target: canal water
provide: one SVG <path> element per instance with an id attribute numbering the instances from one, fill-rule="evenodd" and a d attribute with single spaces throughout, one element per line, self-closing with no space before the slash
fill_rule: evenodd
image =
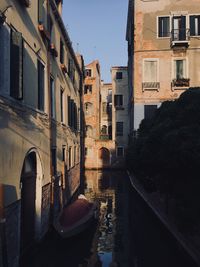
<path id="1" fill-rule="evenodd" d="M 43 242 L 39 245 L 35 251 L 30 252 L 21 267 L 191 267 L 196 266 L 187 254 L 174 239 L 131 186 L 126 172 L 117 171 L 113 172 L 109 171 L 85 171 L 84 192 L 87 198 L 93 201 L 99 201 L 100 209 L 99 221 L 94 223 L 83 233 L 75 237 L 64 240 L 60 239 L 53 230 L 49 233 Z"/>

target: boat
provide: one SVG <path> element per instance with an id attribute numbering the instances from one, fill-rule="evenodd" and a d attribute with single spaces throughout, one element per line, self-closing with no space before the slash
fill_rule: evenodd
<path id="1" fill-rule="evenodd" d="M 73 202 L 73 203 L 66 206 L 63 209 L 54 223 L 54 227 L 57 233 L 63 238 L 68 238 L 77 235 L 87 229 L 91 223 L 93 221 L 98 218 L 98 206 L 96 202 L 93 203 L 88 201 L 84 195 L 79 195 L 78 199 Z"/>

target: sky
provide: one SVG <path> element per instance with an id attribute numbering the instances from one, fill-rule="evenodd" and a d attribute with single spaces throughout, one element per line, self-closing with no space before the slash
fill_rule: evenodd
<path id="1" fill-rule="evenodd" d="M 83 55 L 85 64 L 86 65 L 95 60 L 99 60 L 101 69 L 101 79 L 105 82 L 111 82 L 111 75 L 110 70 L 111 66 L 127 66 L 127 53 L 126 30 L 126 26 L 128 7 L 128 0 L 63 0 L 63 19 L 73 45 L 74 51 Z"/>

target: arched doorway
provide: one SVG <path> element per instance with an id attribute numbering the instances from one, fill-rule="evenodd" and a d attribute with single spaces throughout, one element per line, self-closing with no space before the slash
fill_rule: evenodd
<path id="1" fill-rule="evenodd" d="M 21 175 L 21 248 L 20 246 L 21 251 L 21 255 L 32 245 L 35 238 L 35 228 L 36 206 L 36 187 L 37 165 L 37 158 L 36 154 L 33 150 L 32 152 L 28 153 L 24 161 L 22 170 Z"/>
<path id="2" fill-rule="evenodd" d="M 101 149 L 100 147 L 99 154 L 99 158 L 100 158 L 102 163 L 102 167 L 109 166 L 110 164 L 110 153 L 108 149 L 104 147 L 102 147 Z"/>

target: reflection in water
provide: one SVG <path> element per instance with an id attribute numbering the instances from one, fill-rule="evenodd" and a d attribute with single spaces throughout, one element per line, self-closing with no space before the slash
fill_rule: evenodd
<path id="1" fill-rule="evenodd" d="M 128 195 L 123 188 L 126 183 L 122 180 L 127 178 L 126 173 L 118 172 L 110 172 L 108 171 L 103 173 L 100 171 L 86 171 L 85 176 L 85 193 L 86 197 L 92 201 L 97 200 L 99 203 L 100 211 L 99 222 L 98 227 L 96 233 L 96 241 L 94 238 L 93 249 L 94 253 L 96 253 L 100 265 L 95 265 L 95 262 L 89 262 L 89 266 L 118 266 L 119 260 L 122 267 L 129 266 L 125 264 L 128 262 L 128 253 L 124 253 L 127 248 L 128 250 L 128 239 L 124 230 L 124 229 L 128 229 L 128 225 L 122 225 L 124 224 L 128 224 L 128 213 L 125 220 L 122 216 L 122 212 L 119 211 L 122 209 L 128 212 L 128 208 L 125 206 L 129 203 L 122 201 L 127 199 L 124 195 L 122 198 L 123 191 Z M 126 242 L 125 241 L 123 245 L 123 237 Z M 126 205 L 122 207 L 123 203 Z"/>
<path id="2" fill-rule="evenodd" d="M 180 267 L 195 267 L 191 260 L 175 241 L 163 225 L 159 221 L 137 193 L 133 189 L 125 172 L 114 172 L 86 171 L 85 176 L 84 187 L 81 191 L 86 197 L 92 201 L 98 201 L 100 208 L 99 222 L 93 224 L 84 232 L 72 238 L 61 240 L 55 232 L 51 231 L 39 247 L 36 252 L 31 251 L 20 267 Z"/>

